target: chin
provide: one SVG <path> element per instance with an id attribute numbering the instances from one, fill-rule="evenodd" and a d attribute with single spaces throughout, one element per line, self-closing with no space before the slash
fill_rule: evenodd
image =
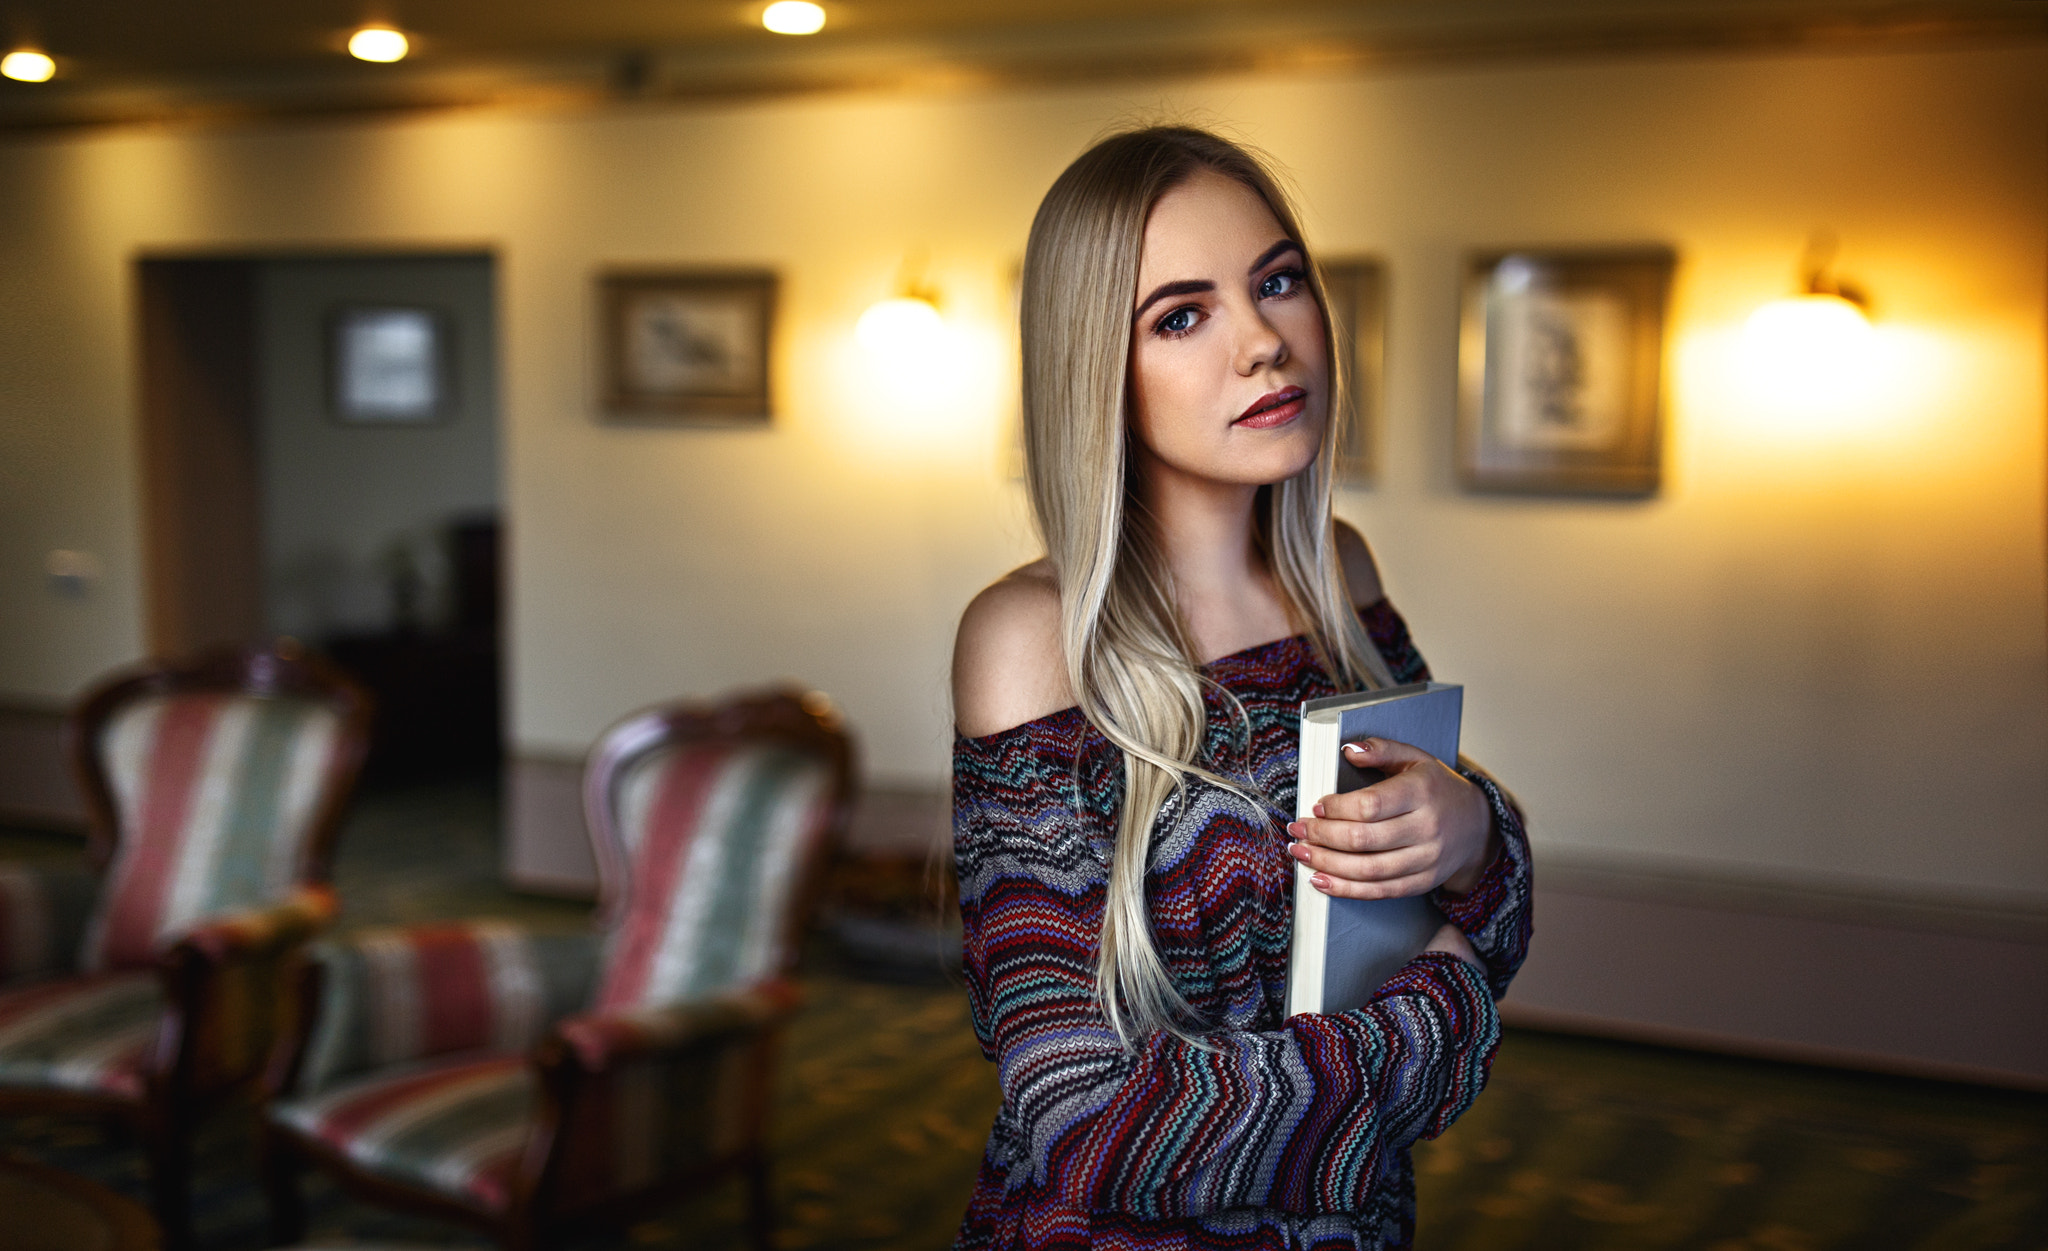
<path id="1" fill-rule="evenodd" d="M 1262 449 L 1257 453 L 1244 457 L 1238 462 L 1236 480 L 1247 485 L 1274 485 L 1297 476 L 1312 466 L 1321 450 L 1320 437 L 1300 444 Z"/>

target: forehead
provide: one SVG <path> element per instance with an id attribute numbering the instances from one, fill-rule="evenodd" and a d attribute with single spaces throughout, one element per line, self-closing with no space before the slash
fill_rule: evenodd
<path id="1" fill-rule="evenodd" d="M 1230 275 L 1241 276 L 1252 261 L 1286 233 L 1260 195 L 1241 182 L 1204 169 L 1162 196 L 1148 216 L 1143 239 L 1139 287 L 1143 290 L 1159 282 L 1187 279 L 1219 280 Z"/>

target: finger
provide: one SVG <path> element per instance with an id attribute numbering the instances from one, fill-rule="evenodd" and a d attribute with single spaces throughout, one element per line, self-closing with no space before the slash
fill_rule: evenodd
<path id="1" fill-rule="evenodd" d="M 1388 772 L 1426 762 L 1435 762 L 1435 757 L 1415 746 L 1380 737 L 1369 737 L 1353 743 L 1344 744 L 1342 749 L 1345 759 L 1356 768 L 1377 768 Z"/>
<path id="2" fill-rule="evenodd" d="M 1424 894 L 1432 887 L 1428 875 L 1412 875 L 1386 881 L 1366 882 L 1351 881 L 1320 873 L 1310 876 L 1311 885 L 1320 892 L 1333 898 L 1374 899 L 1404 898 Z"/>
<path id="3" fill-rule="evenodd" d="M 1322 818 L 1305 818 L 1289 824 L 1287 829 L 1291 839 L 1341 852 L 1356 853 L 1384 852 L 1426 841 L 1428 828 L 1424 823 L 1410 816 L 1404 816 L 1378 822 L 1356 822 Z"/>
<path id="4" fill-rule="evenodd" d="M 1427 787 L 1420 774 L 1409 771 L 1392 775 L 1372 785 L 1351 791 L 1325 796 L 1314 805 L 1312 810 L 1317 817 L 1366 822 L 1387 820 L 1417 810 L 1427 799 Z"/>
<path id="5" fill-rule="evenodd" d="M 1433 876 L 1436 858 L 1431 848 L 1406 847 L 1390 851 L 1363 853 L 1350 853 L 1304 843 L 1294 843 L 1287 848 L 1290 856 L 1312 870 L 1333 878 L 1361 882 L 1385 881 L 1414 875 Z"/>

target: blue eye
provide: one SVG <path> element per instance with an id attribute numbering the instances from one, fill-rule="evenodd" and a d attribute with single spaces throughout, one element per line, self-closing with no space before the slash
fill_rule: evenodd
<path id="1" fill-rule="evenodd" d="M 1259 298 L 1270 298 L 1283 297 L 1295 294 L 1304 282 L 1304 275 L 1298 270 L 1289 269 L 1276 272 L 1268 276 L 1261 284 L 1259 290 Z"/>
<path id="2" fill-rule="evenodd" d="M 1156 323 L 1155 330 L 1159 333 L 1170 336 L 1179 336 L 1191 331 L 1197 322 L 1198 315 L 1197 310 L 1191 307 L 1181 307 L 1170 312 Z"/>

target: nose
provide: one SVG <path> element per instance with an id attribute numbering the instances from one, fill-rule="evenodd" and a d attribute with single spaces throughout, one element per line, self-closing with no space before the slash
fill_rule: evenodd
<path id="1" fill-rule="evenodd" d="M 1240 376 L 1250 377 L 1262 368 L 1276 367 L 1285 363 L 1289 357 L 1286 341 L 1266 318 L 1254 308 L 1238 346 L 1236 366 Z"/>

